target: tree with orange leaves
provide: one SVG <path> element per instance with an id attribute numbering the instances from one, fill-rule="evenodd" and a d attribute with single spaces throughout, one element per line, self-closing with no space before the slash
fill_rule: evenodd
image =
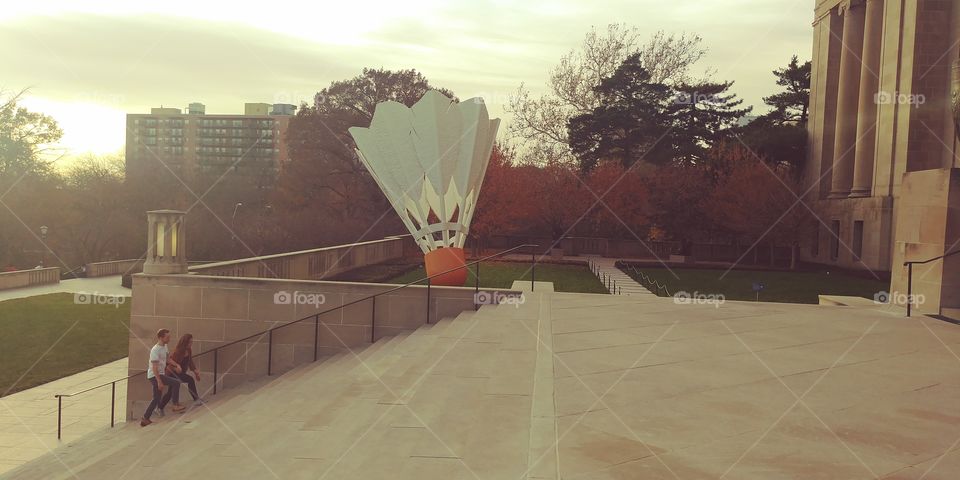
<path id="1" fill-rule="evenodd" d="M 791 245 L 791 269 L 796 267 L 799 239 L 808 237 L 814 224 L 814 218 L 809 209 L 802 204 L 800 198 L 803 194 L 802 186 L 789 166 L 782 164 L 771 166 L 763 159 L 754 155 L 743 147 L 730 147 L 719 153 L 725 160 L 723 174 L 718 177 L 717 182 L 704 205 L 704 213 L 710 216 L 714 222 L 735 235 L 755 243 L 768 242 L 771 248 L 771 262 L 773 262 L 773 250 L 776 245 L 785 243 Z"/>
<path id="2" fill-rule="evenodd" d="M 513 164 L 515 153 L 512 148 L 499 143 L 494 148 L 486 171 L 475 212 L 471 221 L 470 234 L 473 238 L 474 254 L 478 254 L 484 244 L 494 235 L 505 235 L 514 234 L 535 215 L 532 204 L 527 201 L 517 201 L 524 197 L 524 185 L 522 176 L 517 173 L 518 167 Z"/>

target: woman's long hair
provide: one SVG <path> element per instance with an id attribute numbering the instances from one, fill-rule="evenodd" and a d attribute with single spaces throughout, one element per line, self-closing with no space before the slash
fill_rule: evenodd
<path id="1" fill-rule="evenodd" d="M 181 336 L 174 350 L 170 356 L 178 363 L 187 355 L 190 342 L 193 337 L 191 333 L 187 333 Z M 180 366 L 185 369 L 187 367 Z"/>

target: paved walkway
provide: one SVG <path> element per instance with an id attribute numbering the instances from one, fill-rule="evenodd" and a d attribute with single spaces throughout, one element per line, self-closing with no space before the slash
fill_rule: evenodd
<path id="1" fill-rule="evenodd" d="M 131 290 L 121 285 L 121 275 L 92 278 L 84 278 L 64 280 L 58 284 L 54 284 L 20 288 L 0 291 L 0 301 L 61 292 L 72 293 L 83 292 L 113 295 L 131 295 Z"/>
<path id="2" fill-rule="evenodd" d="M 127 375 L 127 358 L 119 360 L 42 385 L 0 398 L 0 474 L 48 452 L 59 445 L 56 437 L 57 417 L 57 402 L 53 395 L 60 393 L 69 393 L 122 377 Z M 75 398 L 64 399 L 63 440 L 70 441 L 109 425 L 110 417 L 110 387 L 105 387 Z M 10 300 L 54 293 L 73 293 L 82 292 L 129 296 L 132 291 L 120 285 L 121 275 L 92 278 L 69 279 L 56 284 L 29 287 L 0 291 L 0 301 Z M 119 419 L 123 415 L 126 396 L 126 383 L 117 384 L 116 410 Z"/>
<path id="3" fill-rule="evenodd" d="M 135 424 L 96 433 L 6 475 L 17 480 L 93 478 L 170 478 L 188 474 L 201 478 L 389 478 L 397 480 L 542 480 L 813 479 L 956 480 L 960 459 L 960 326 L 923 317 L 908 318 L 874 307 L 848 307 L 728 301 L 722 304 L 675 304 L 670 298 L 537 292 L 518 305 L 487 306 L 423 327 L 405 337 L 385 338 L 356 354 L 347 353 L 217 394 L 207 407 L 164 418 L 146 429 Z"/>
<path id="4" fill-rule="evenodd" d="M 57 439 L 57 402 L 53 395 L 60 393 L 70 393 L 113 380 L 127 375 L 127 359 L 124 358 L 104 365 L 0 398 L 0 475 L 7 471 L 45 454 L 60 445 Z M 107 386 L 76 397 L 63 399 L 63 442 L 72 441 L 109 425 L 111 388 Z M 126 397 L 126 383 L 119 383 L 117 387 L 116 410 L 118 419 L 123 416 Z"/>

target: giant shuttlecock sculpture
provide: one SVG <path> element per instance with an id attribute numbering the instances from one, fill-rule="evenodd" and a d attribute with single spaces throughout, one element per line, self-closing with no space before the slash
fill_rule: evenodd
<path id="1" fill-rule="evenodd" d="M 464 245 L 499 125 L 499 119 L 491 119 L 481 98 L 458 102 L 437 91 L 430 90 L 411 109 L 398 102 L 390 101 L 377 104 L 370 128 L 352 127 L 349 131 L 356 143 L 359 156 L 423 252 L 427 275 L 433 275 L 465 265 Z M 463 286 L 468 271 L 463 268 L 431 279 L 433 284 Z"/>

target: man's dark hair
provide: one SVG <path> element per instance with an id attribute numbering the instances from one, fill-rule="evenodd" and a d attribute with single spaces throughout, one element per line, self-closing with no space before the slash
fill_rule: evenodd
<path id="1" fill-rule="evenodd" d="M 162 337 L 170 332 L 168 329 L 162 328 L 163 329 L 159 329 L 157 333 L 157 337 L 158 339 Z"/>

